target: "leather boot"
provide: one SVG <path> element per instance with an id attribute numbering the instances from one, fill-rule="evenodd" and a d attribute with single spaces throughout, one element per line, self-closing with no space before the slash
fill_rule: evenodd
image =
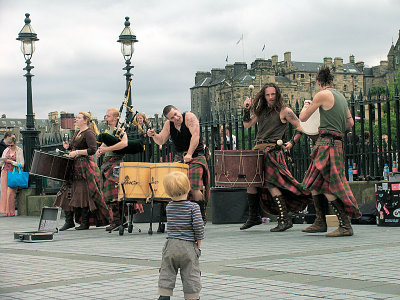
<path id="1" fill-rule="evenodd" d="M 82 218 L 81 223 L 79 227 L 75 227 L 76 230 L 84 230 L 89 229 L 90 225 L 89 224 L 89 208 L 87 207 L 83 208 L 81 208 L 81 216 Z"/>
<path id="2" fill-rule="evenodd" d="M 260 214 L 259 195 L 257 194 L 251 194 L 247 194 L 249 209 L 249 216 L 246 222 L 240 228 L 240 230 L 244 230 L 253 227 L 253 226 L 262 224 L 262 222 Z"/>
<path id="3" fill-rule="evenodd" d="M 310 233 L 327 232 L 326 213 L 327 215 L 328 206 L 328 202 L 326 198 L 323 194 L 319 194 L 317 195 L 313 195 L 314 205 L 316 213 L 316 218 L 313 224 L 310 226 L 302 230 L 304 232 Z"/>
<path id="4" fill-rule="evenodd" d="M 119 202 L 115 201 L 116 202 L 111 202 L 109 203 L 109 207 L 111 208 L 113 219 L 111 224 L 105 228 L 105 230 L 110 232 L 115 229 L 119 227 L 121 223 L 120 216 Z"/>
<path id="5" fill-rule="evenodd" d="M 280 196 L 274 196 L 273 199 L 276 203 L 278 207 L 280 215 L 278 217 L 278 225 L 270 230 L 272 232 L 281 232 L 293 227 L 293 225 L 292 221 L 289 217 L 287 210 L 286 203 L 285 199 L 283 195 L 278 195 Z"/>
<path id="6" fill-rule="evenodd" d="M 73 211 L 65 211 L 65 224 L 58 230 L 60 231 L 64 231 L 70 228 L 74 228 L 75 226 L 73 218 Z"/>
<path id="7" fill-rule="evenodd" d="M 167 221 L 166 218 L 166 207 L 165 203 L 160 203 L 160 207 L 159 224 L 157 231 L 157 233 L 164 233 L 165 231 L 165 222 Z"/>
<path id="8" fill-rule="evenodd" d="M 350 220 L 345 211 L 344 204 L 341 200 L 337 199 L 331 202 L 330 202 L 338 218 L 339 223 L 339 227 L 335 230 L 325 235 L 327 237 L 353 236 L 353 229 L 352 229 Z"/>
<path id="9" fill-rule="evenodd" d="M 199 205 L 203 221 L 204 225 L 206 225 L 207 221 L 206 216 L 207 218 L 206 212 L 206 208 L 207 204 L 205 200 L 201 200 L 196 203 Z"/>

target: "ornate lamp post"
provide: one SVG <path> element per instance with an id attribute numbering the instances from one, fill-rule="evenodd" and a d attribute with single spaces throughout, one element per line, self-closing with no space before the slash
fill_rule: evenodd
<path id="1" fill-rule="evenodd" d="M 32 92 L 31 79 L 33 75 L 29 72 L 34 68 L 31 64 L 31 58 L 35 49 L 35 41 L 38 41 L 37 34 L 33 30 L 30 24 L 31 21 L 29 17 L 31 14 L 27 13 L 24 15 L 26 16 L 25 21 L 24 19 L 25 24 L 19 33 L 17 40 L 21 40 L 21 50 L 25 58 L 26 66 L 23 70 L 28 71 L 25 75 L 27 82 L 27 105 L 26 126 L 26 130 L 21 131 L 23 138 L 23 145 L 25 164 L 25 169 L 28 171 L 31 165 L 33 151 L 37 145 L 39 132 L 35 129 L 32 100 Z"/>
<path id="2" fill-rule="evenodd" d="M 121 42 L 121 51 L 125 61 L 126 66 L 122 69 L 127 71 L 124 75 L 126 78 L 126 86 L 127 90 L 130 82 L 132 74 L 129 71 L 135 67 L 131 65 L 131 60 L 134 50 L 134 43 L 137 42 L 136 35 L 131 31 L 130 26 L 129 17 L 125 17 L 125 21 L 124 23 L 125 27 L 121 33 L 117 42 Z M 129 99 L 127 103 L 129 107 L 132 103 L 131 96 L 131 92 L 129 89 Z M 130 113 L 127 109 L 127 118 L 131 112 Z"/>

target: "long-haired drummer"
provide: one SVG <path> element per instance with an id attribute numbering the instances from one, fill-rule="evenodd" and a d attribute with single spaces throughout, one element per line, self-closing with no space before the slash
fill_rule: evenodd
<path id="1" fill-rule="evenodd" d="M 106 227 L 106 231 L 111 231 L 120 226 L 122 221 L 121 216 L 123 213 L 122 202 L 118 201 L 118 191 L 119 175 L 113 172 L 114 168 L 118 167 L 122 161 L 124 154 L 113 152 L 122 149 L 128 146 L 128 141 L 127 134 L 123 134 L 121 140 L 117 143 L 111 146 L 108 146 L 103 143 L 96 152 L 96 156 L 99 157 L 104 154 L 104 159 L 101 168 L 101 185 L 105 202 L 111 209 L 113 218 L 112 223 Z M 108 127 L 105 133 L 112 135 L 116 126 L 119 115 L 118 109 L 114 108 L 109 108 L 106 113 L 105 117 Z M 143 208 L 141 204 L 135 204 L 135 210 L 139 212 L 143 212 Z"/>
<path id="2" fill-rule="evenodd" d="M 89 225 L 102 226 L 109 224 L 110 218 L 110 213 L 104 201 L 102 193 L 100 189 L 100 174 L 99 169 L 94 161 L 93 156 L 96 151 L 96 136 L 98 132 L 96 124 L 92 120 L 90 114 L 85 112 L 80 112 L 77 116 L 75 121 L 78 129 L 75 133 L 70 144 L 66 141 L 63 142 L 63 147 L 69 151 L 69 156 L 74 159 L 74 164 L 72 177 L 70 181 L 64 183 L 58 193 L 54 206 L 60 206 L 64 211 L 66 220 L 64 225 L 60 230 L 62 231 L 74 227 L 74 214 L 76 222 L 81 223 L 77 230 L 89 229 Z"/>
<path id="3" fill-rule="evenodd" d="M 347 102 L 344 96 L 333 88 L 333 76 L 328 66 L 324 66 L 319 71 L 317 75 L 317 83 L 321 90 L 315 96 L 313 101 L 305 101 L 305 109 L 301 112 L 300 117 L 301 121 L 306 121 L 318 108 L 320 113 L 319 137 L 311 155 L 312 161 L 304 179 L 305 187 L 311 191 L 316 211 L 316 218 L 314 223 L 302 231 L 311 233 L 318 232 L 327 232 L 327 226 L 325 216 L 327 212 L 327 199 L 331 203 L 338 218 L 339 222 L 339 227 L 334 231 L 325 235 L 329 237 L 346 236 L 353 236 L 353 231 L 348 217 L 360 217 L 360 213 L 355 199 L 345 176 L 344 168 L 343 149 L 343 138 L 346 128 L 353 126 L 354 121 L 348 108 Z"/>
<path id="4" fill-rule="evenodd" d="M 258 190 L 254 187 L 247 188 L 247 194 L 249 206 L 249 217 L 245 224 L 242 225 L 241 230 L 250 228 L 252 226 L 261 224 L 260 211 L 260 203 L 265 212 L 278 215 L 278 225 L 270 230 L 273 232 L 284 231 L 292 227 L 292 222 L 288 215 L 288 210 L 295 212 L 303 210 L 311 198 L 304 190 L 299 182 L 291 174 L 286 164 L 283 149 L 290 150 L 301 136 L 301 132 L 296 131 L 292 139 L 281 147 L 277 146 L 277 141 L 282 140 L 285 134 L 288 123 L 291 123 L 295 128 L 299 128 L 299 121 L 295 114 L 284 102 L 278 86 L 273 83 L 266 83 L 256 95 L 253 103 L 251 103 L 251 98 L 247 98 L 244 102 L 244 110 L 243 123 L 245 128 L 249 128 L 258 122 L 258 130 L 255 149 L 264 151 L 265 172 L 264 173 L 264 186 Z"/>
<path id="5" fill-rule="evenodd" d="M 172 105 L 168 105 L 163 110 L 163 114 L 167 119 L 160 133 L 157 134 L 153 128 L 147 131 L 148 136 L 152 138 L 159 145 L 163 145 L 171 137 L 177 152 L 174 161 L 182 161 L 189 164 L 189 178 L 191 185 L 191 199 L 195 201 L 199 204 L 203 219 L 206 223 L 206 207 L 209 194 L 209 180 L 210 176 L 205 156 L 203 144 L 200 140 L 200 127 L 198 119 L 193 113 L 189 112 L 181 113 L 179 109 Z M 201 191 L 203 185 L 206 190 Z"/>

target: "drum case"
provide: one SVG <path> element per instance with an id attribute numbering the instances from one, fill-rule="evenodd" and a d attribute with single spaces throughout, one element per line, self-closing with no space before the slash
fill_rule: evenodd
<path id="1" fill-rule="evenodd" d="M 37 231 L 14 232 L 14 240 L 17 240 L 25 242 L 48 241 L 53 240 L 53 236 L 55 232 L 58 232 L 57 224 L 61 214 L 61 208 L 55 207 L 43 207 L 42 210 L 40 220 Z"/>

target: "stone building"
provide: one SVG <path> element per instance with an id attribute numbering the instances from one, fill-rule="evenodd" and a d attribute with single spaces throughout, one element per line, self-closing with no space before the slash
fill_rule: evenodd
<path id="1" fill-rule="evenodd" d="M 363 85 L 363 72 L 361 68 L 362 63 L 355 63 L 353 55 L 349 56 L 349 63 L 343 63 L 343 59 L 338 57 L 333 59 L 329 57 L 324 58 L 322 62 L 307 62 L 293 61 L 291 57 L 291 52 L 285 52 L 283 61 L 279 61 L 278 56 L 274 55 L 269 59 L 256 59 L 248 68 L 246 62 L 237 62 L 233 64 L 228 64 L 223 68 L 214 68 L 209 72 L 196 72 L 195 84 L 191 89 L 191 111 L 201 119 L 216 117 L 217 112 L 230 111 L 241 108 L 244 100 L 249 94 L 249 85 L 255 86 L 254 93 L 257 93 L 266 82 L 272 82 L 277 84 L 281 89 L 284 100 L 294 108 L 297 101 L 301 103 L 306 99 L 310 99 L 318 91 L 315 78 L 319 68 L 323 65 L 328 65 L 334 70 L 335 78 L 335 87 L 349 98 L 353 91 L 358 94 Z"/>

